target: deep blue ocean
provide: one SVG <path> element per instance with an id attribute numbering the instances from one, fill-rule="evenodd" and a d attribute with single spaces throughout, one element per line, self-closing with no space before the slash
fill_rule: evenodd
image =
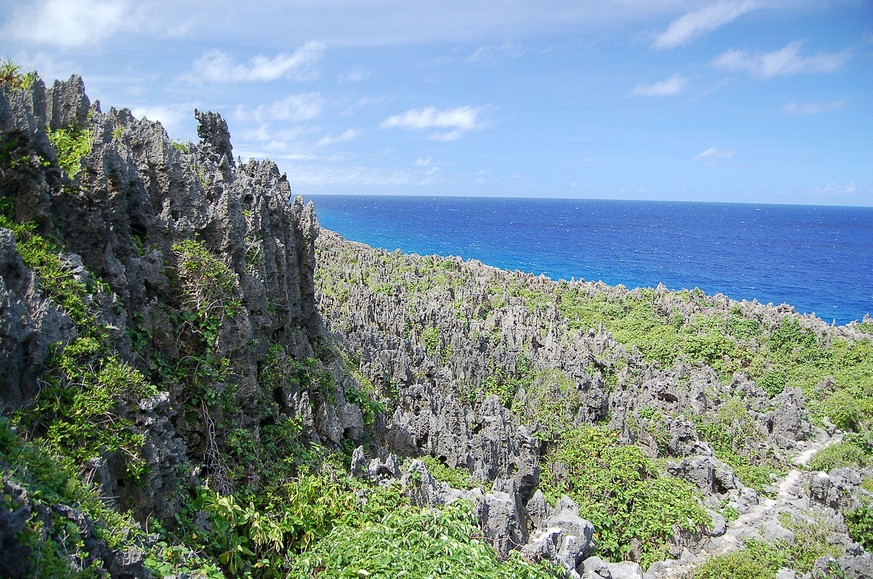
<path id="1" fill-rule="evenodd" d="M 399 249 L 405 253 L 456 255 L 501 268 L 543 274 L 554 279 L 581 279 L 635 287 L 655 287 L 659 282 L 671 289 L 698 288 L 709 294 L 722 293 L 734 299 L 793 305 L 800 313 L 813 313 L 830 323 L 844 324 L 873 313 L 873 208 L 851 207 L 548 199 L 318 195 L 305 198 L 314 203 L 320 225 L 349 239 L 388 250 Z"/>

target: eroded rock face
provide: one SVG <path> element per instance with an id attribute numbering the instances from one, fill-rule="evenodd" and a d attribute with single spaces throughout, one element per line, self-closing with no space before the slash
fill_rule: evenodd
<path id="1" fill-rule="evenodd" d="M 314 297 L 315 241 L 319 228 L 312 206 L 293 198 L 287 178 L 272 161 L 235 163 L 227 123 L 217 114 L 197 111 L 199 145 L 172 143 L 160 124 L 134 118 L 128 110 L 103 111 L 86 96 L 82 80 L 76 76 L 47 90 L 40 80 L 27 90 L 0 90 L 0 138 L 17 161 L 0 172 L 0 193 L 19 222 L 34 222 L 39 233 L 57 242 L 70 277 L 107 286 L 87 298 L 95 323 L 105 327 L 104 343 L 112 354 L 135 366 L 166 391 L 122 409 L 147 439 L 141 453 L 148 467 L 139 485 L 125 479 L 126 458 L 114 453 L 94 458 L 88 470 L 120 507 L 133 509 L 138 518 L 155 517 L 170 521 L 179 507 L 179 489 L 196 465 L 210 466 L 206 456 L 222 450 L 227 432 L 205 425 L 223 422 L 230 407 L 235 425 L 258 436 L 259 429 L 278 413 L 299 418 L 313 437 L 332 443 L 364 434 L 360 409 L 346 402 L 340 390 L 329 405 L 292 380 L 277 390 L 264 384 L 259 375 L 269 355 L 286 365 L 314 357 L 324 330 Z M 39 389 L 51 348 L 74 340 L 82 329 L 40 290 L 35 273 L 21 260 L 11 231 L 0 228 L 0 409 L 7 413 L 31 402 Z M 238 312 L 223 319 L 210 353 L 233 369 L 233 380 L 219 379 L 203 386 L 219 394 L 232 389 L 233 404 L 191 405 L 191 387 L 178 380 L 168 380 L 147 361 L 161 359 L 177 365 L 184 357 L 200 355 L 197 334 L 179 325 L 179 314 L 188 306 L 179 292 L 177 243 L 193 239 L 231 271 L 234 293 L 242 304 Z M 57 155 L 47 136 L 48 130 L 90 131 L 91 149 L 72 178 L 57 168 Z"/>

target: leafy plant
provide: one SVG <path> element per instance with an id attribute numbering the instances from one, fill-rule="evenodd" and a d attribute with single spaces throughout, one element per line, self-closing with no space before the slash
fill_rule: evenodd
<path id="1" fill-rule="evenodd" d="M 324 578 L 347 577 L 367 577 L 387 579 L 397 577 L 451 577 L 523 579 L 557 577 L 556 570 L 525 561 L 515 553 L 505 561 L 499 561 L 493 549 L 482 539 L 469 505 L 459 501 L 440 510 L 419 510 L 408 507 L 398 509 L 377 520 L 368 522 L 360 526 L 339 526 L 308 551 L 293 560 L 290 575 L 302 577 L 317 575 Z"/>
<path id="2" fill-rule="evenodd" d="M 593 523 L 597 532 L 597 551 L 613 560 L 636 558 L 644 566 L 669 555 L 669 547 L 677 532 L 695 532 L 710 523 L 698 492 L 686 481 L 660 474 L 654 462 L 636 446 L 619 443 L 617 432 L 601 427 L 589 427 L 565 432 L 558 443 L 557 449 L 546 457 L 547 468 L 542 473 L 542 489 L 552 501 L 566 493 L 578 503 L 580 515 Z M 635 544 L 639 545 L 639 553 L 634 553 L 630 547 Z"/>
<path id="3" fill-rule="evenodd" d="M 39 77 L 35 71 L 24 72 L 21 67 L 8 59 L 0 59 L 0 88 L 7 86 L 18 89 L 28 89 Z"/>
<path id="4" fill-rule="evenodd" d="M 186 305 L 197 312 L 202 322 L 210 325 L 219 324 L 224 317 L 233 317 L 242 311 L 242 302 L 236 291 L 238 284 L 238 277 L 229 266 L 211 254 L 202 242 L 191 239 L 186 239 L 174 245 L 173 249 L 178 260 L 177 272 L 181 283 Z"/>
<path id="5" fill-rule="evenodd" d="M 102 563 L 100 549 L 105 549 L 97 540 L 103 541 L 111 550 L 146 549 L 146 538 L 129 514 L 119 512 L 108 507 L 94 488 L 82 481 L 77 465 L 40 441 L 23 441 L 7 418 L 0 416 L 0 462 L 3 466 L 3 483 L 23 489 L 24 493 L 16 495 L 6 492 L 0 498 L 0 507 L 12 512 L 24 507 L 23 500 L 28 506 L 27 519 L 22 529 L 13 536 L 7 534 L 3 541 L 17 541 L 32 550 L 26 564 L 28 576 L 41 577 L 97 576 Z"/>
<path id="6" fill-rule="evenodd" d="M 422 333 L 422 341 L 429 356 L 434 357 L 440 345 L 440 331 L 439 327 L 433 326 L 425 329 Z"/>
<path id="7" fill-rule="evenodd" d="M 846 525 L 850 536 L 864 547 L 868 552 L 873 550 L 873 501 L 868 500 L 857 508 L 849 511 L 845 515 Z"/>
<path id="8" fill-rule="evenodd" d="M 427 455 L 420 458 L 427 467 L 429 472 L 436 480 L 444 482 L 457 489 L 471 489 L 477 486 L 476 482 L 472 478 L 470 473 L 467 469 L 460 467 L 450 467 L 434 457 Z"/>
<path id="9" fill-rule="evenodd" d="M 835 523 L 829 518 L 813 512 L 806 516 L 793 516 L 788 513 L 783 513 L 780 517 L 780 523 L 794 534 L 794 542 L 783 550 L 789 560 L 789 566 L 797 571 L 805 573 L 811 571 L 817 559 L 826 556 L 836 558 L 843 554 L 842 548 L 829 542 L 829 538 L 835 530 Z"/>
<path id="10" fill-rule="evenodd" d="M 81 159 L 90 153 L 92 137 L 91 130 L 70 128 L 47 131 L 48 137 L 56 149 L 59 165 L 63 169 L 70 179 L 74 179 L 81 167 Z"/>
<path id="11" fill-rule="evenodd" d="M 761 579 L 774 579 L 779 568 L 789 563 L 783 551 L 767 542 L 751 540 L 746 542 L 744 548 L 721 555 L 712 556 L 702 564 L 695 568 L 692 574 L 693 579 L 722 579 L 726 578 Z"/>
<path id="12" fill-rule="evenodd" d="M 865 466 L 873 462 L 873 457 L 861 446 L 853 442 L 847 441 L 843 441 L 827 447 L 817 452 L 811 459 L 807 465 L 808 469 L 814 471 L 823 471 L 828 472 L 834 469 L 847 467 L 856 468 Z"/>

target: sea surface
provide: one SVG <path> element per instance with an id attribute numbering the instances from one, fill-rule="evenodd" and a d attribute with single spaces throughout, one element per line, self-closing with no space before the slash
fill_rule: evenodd
<path id="1" fill-rule="evenodd" d="M 398 249 L 405 253 L 456 255 L 505 269 L 544 274 L 553 279 L 582 279 L 632 287 L 653 287 L 661 283 L 673 290 L 699 288 L 709 294 L 722 293 L 733 299 L 792 305 L 801 313 L 813 313 L 830 323 L 844 324 L 873 314 L 873 207 L 853 207 L 548 199 L 318 195 L 305 198 L 313 201 L 320 224 L 346 238 L 391 251 Z"/>

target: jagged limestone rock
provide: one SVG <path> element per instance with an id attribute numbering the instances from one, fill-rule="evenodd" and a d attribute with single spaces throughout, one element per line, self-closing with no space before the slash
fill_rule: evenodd
<path id="1" fill-rule="evenodd" d="M 107 285 L 87 298 L 94 323 L 105 327 L 104 347 L 126 363 L 143 363 L 141 370 L 163 384 L 167 392 L 120 409 L 146 438 L 141 454 L 148 468 L 139 485 L 125 479 L 127 458 L 111 453 L 93 457 L 88 471 L 121 508 L 132 509 L 141 521 L 151 516 L 171 522 L 179 507 L 179 489 L 189 482 L 189 472 L 220 465 L 228 430 L 214 427 L 229 419 L 256 439 L 265 413 L 277 412 L 298 419 L 311 437 L 334 444 L 363 435 L 361 410 L 344 399 L 342 390 L 317 396 L 291 379 L 278 388 L 262 384 L 260 375 L 275 345 L 281 348 L 280 368 L 314 358 L 324 336 L 314 291 L 314 242 L 319 230 L 313 208 L 292 197 L 288 180 L 271 161 L 235 165 L 226 122 L 216 113 L 199 113 L 201 145 L 173 144 L 160 124 L 135 118 L 127 109 L 104 112 L 86 96 L 81 78 L 74 77 L 47 90 L 40 80 L 27 90 L 0 90 L 0 135 L 18 161 L 0 174 L 4 203 L 11 203 L 16 220 L 34 222 L 40 234 L 51 237 L 63 250 L 63 262 L 74 279 Z M 0 230 L 0 361 L 0 407 L 8 413 L 33 401 L 53 345 L 71 343 L 79 332 L 72 320 L 37 288 L 38 281 L 19 257 L 9 230 Z M 142 360 L 164 359 L 173 364 L 196 355 L 197 331 L 178 327 L 180 314 L 187 306 L 179 295 L 177 243 L 194 239 L 232 275 L 232 291 L 242 306 L 234 316 L 226 316 L 214 340 L 214 359 L 225 359 L 234 376 L 202 386 L 217 395 L 233 396 L 233 404 L 190 405 L 191 388 L 175 378 L 166 381 Z M 91 149 L 79 162 L 82 168 L 72 177 L 56 169 L 57 156 L 46 131 L 59 129 L 86 130 Z"/>

